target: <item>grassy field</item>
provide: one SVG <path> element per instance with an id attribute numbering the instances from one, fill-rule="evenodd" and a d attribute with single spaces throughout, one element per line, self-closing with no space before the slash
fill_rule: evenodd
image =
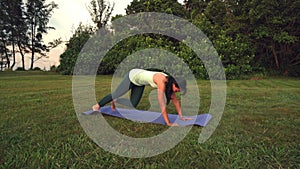
<path id="1" fill-rule="evenodd" d="M 260 80 L 241 80 L 227 81 L 227 100 L 225 110 L 219 125 L 209 140 L 202 144 L 198 144 L 198 138 L 202 127 L 193 127 L 190 132 L 179 145 L 164 153 L 153 157 L 141 159 L 135 159 L 118 156 L 105 151 L 99 147 L 86 135 L 81 126 L 74 111 L 72 100 L 72 76 L 63 76 L 50 73 L 41 73 L 11 72 L 9 73 L 0 73 L 0 99 L 1 103 L 0 116 L 0 168 L 97 168 L 300 168 L 300 79 L 272 78 Z M 152 136 L 167 129 L 169 127 L 153 124 L 141 124 L 122 119 L 110 117 L 105 117 L 110 124 L 117 130 L 127 135 L 137 137 L 147 137 Z M 201 105 L 199 113 L 204 113 L 209 110 L 210 102 L 210 81 L 202 81 L 198 81 L 201 93 Z M 110 85 L 111 76 L 98 76 L 97 84 L 100 78 L 102 84 Z M 108 92 L 110 88 L 103 88 L 96 91 L 99 98 Z M 144 98 L 138 108 L 147 109 L 147 102 Z M 175 111 L 171 107 L 170 112 Z"/>

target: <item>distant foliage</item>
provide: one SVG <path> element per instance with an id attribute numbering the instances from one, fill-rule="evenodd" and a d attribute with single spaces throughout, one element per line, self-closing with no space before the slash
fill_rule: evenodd
<path id="1" fill-rule="evenodd" d="M 65 75 L 69 75 L 73 74 L 73 71 L 76 61 L 81 50 L 90 37 L 93 32 L 91 27 L 80 24 L 78 28 L 75 31 L 73 35 L 67 44 L 67 48 L 65 52 L 60 56 L 60 64 L 57 69 L 60 73 Z"/>
<path id="2" fill-rule="evenodd" d="M 253 74 L 261 74 L 265 71 L 272 72 L 277 72 L 282 75 L 296 76 L 300 77 L 300 41 L 299 43 L 300 23 L 299 19 L 300 1 L 270 0 L 228 1 L 212 0 L 208 1 L 190 0 L 185 0 L 183 5 L 174 0 L 133 0 L 126 10 L 126 15 L 135 14 L 141 12 L 161 12 L 175 15 L 188 20 L 202 30 L 211 41 L 218 53 L 224 67 L 227 79 L 238 79 Z M 191 49 L 183 43 L 166 36 L 151 34 L 144 34 L 127 38 L 118 43 L 106 53 L 99 66 L 98 74 L 111 74 L 115 72 L 121 62 L 128 56 L 142 50 L 154 48 L 168 51 L 182 59 L 188 65 L 190 69 L 197 78 L 208 79 L 207 69 L 204 64 Z M 67 46 L 67 50 L 61 56 L 61 64 L 57 69 L 64 74 L 72 74 L 73 68 L 79 53 L 85 43 L 97 30 L 92 31 L 81 31 L 74 34 Z M 117 31 L 122 28 L 112 25 L 110 31 Z M 118 15 L 111 18 L 114 20 L 123 16 Z M 151 60 L 147 60 L 149 66 L 152 64 Z M 163 54 L 160 59 L 164 60 Z M 176 67 L 176 63 L 172 66 Z"/>

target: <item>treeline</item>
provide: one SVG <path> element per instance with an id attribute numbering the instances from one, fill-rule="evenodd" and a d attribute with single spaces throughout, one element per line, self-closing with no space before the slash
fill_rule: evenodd
<path id="1" fill-rule="evenodd" d="M 4 63 L 9 69 L 14 69 L 16 62 L 16 57 L 19 56 L 21 57 L 22 67 L 19 67 L 18 70 L 25 70 L 25 56 L 28 55 L 30 56 L 30 69 L 33 70 L 34 68 L 34 62 L 44 57 L 47 57 L 47 52 L 61 43 L 60 39 L 54 40 L 46 45 L 43 40 L 43 35 L 47 34 L 48 30 L 55 28 L 48 26 L 49 20 L 53 11 L 58 6 L 54 2 L 46 3 L 46 0 L 27 0 L 25 4 L 22 0 L 0 0 L 0 55 L 1 61 L 0 59 L 1 69 Z"/>
<path id="2" fill-rule="evenodd" d="M 183 5 L 179 3 L 175 0 L 133 0 L 130 5 L 126 8 L 126 15 L 142 12 L 161 12 L 176 15 L 189 21 L 195 25 L 206 34 L 213 44 L 219 55 L 225 69 L 226 77 L 230 79 L 240 78 L 246 75 L 257 73 L 269 73 L 269 72 L 292 76 L 300 76 L 300 45 L 299 41 L 300 25 L 299 19 L 300 4 L 300 0 L 248 0 L 244 1 L 236 0 L 185 0 Z M 198 78 L 207 79 L 208 77 L 206 70 L 201 60 L 196 56 L 194 52 L 183 43 L 169 37 L 152 34 L 146 34 L 133 36 L 122 41 L 115 45 L 106 55 L 103 59 L 99 67 L 98 74 L 110 74 L 114 72 L 122 60 L 131 54 L 143 49 L 155 48 L 168 50 L 184 60 L 192 71 Z M 91 16 L 94 16 L 95 27 L 80 25 L 77 29 L 67 45 L 67 49 L 61 56 L 61 64 L 57 69 L 64 74 L 72 74 L 77 57 L 86 42 L 97 30 L 106 26 L 114 6 L 102 0 L 92 0 L 90 8 Z M 111 18 L 113 20 L 123 16 L 118 15 Z M 111 25 L 112 29 L 119 29 Z"/>

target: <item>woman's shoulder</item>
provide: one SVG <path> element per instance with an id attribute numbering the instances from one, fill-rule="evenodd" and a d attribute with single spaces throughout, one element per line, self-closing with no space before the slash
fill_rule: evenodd
<path id="1" fill-rule="evenodd" d="M 153 75 L 153 80 L 155 83 L 159 83 L 159 82 L 163 83 L 167 82 L 167 76 L 166 76 L 162 73 L 157 73 Z"/>

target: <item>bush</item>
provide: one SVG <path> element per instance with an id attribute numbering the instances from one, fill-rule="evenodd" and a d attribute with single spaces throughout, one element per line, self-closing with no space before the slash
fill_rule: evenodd
<path id="1" fill-rule="evenodd" d="M 58 70 L 56 66 L 54 65 L 53 64 L 50 68 L 50 71 L 53 72 L 57 72 Z"/>
<path id="2" fill-rule="evenodd" d="M 37 71 L 41 71 L 41 68 L 37 67 L 36 67 L 32 70 Z"/>
<path id="3" fill-rule="evenodd" d="M 12 72 L 14 70 L 10 69 L 4 69 L 4 72 Z"/>
<path id="4" fill-rule="evenodd" d="M 24 67 L 19 67 L 14 71 L 24 71 L 26 70 L 22 68 Z"/>

